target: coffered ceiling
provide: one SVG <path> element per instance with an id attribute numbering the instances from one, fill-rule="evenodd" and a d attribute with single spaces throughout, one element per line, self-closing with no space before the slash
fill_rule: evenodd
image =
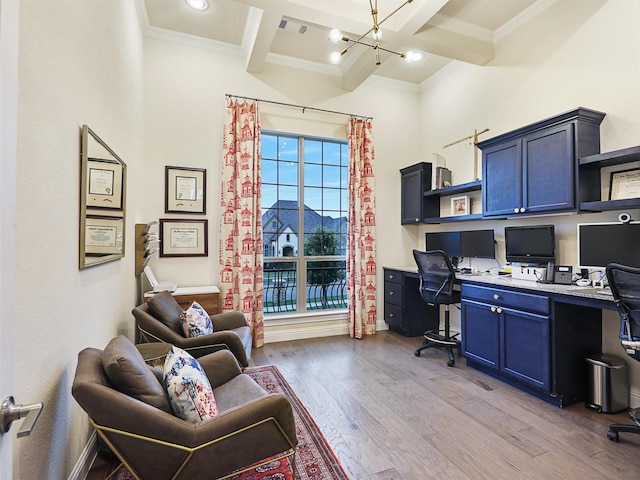
<path id="1" fill-rule="evenodd" d="M 558 0 L 412 0 L 382 24 L 382 46 L 393 51 L 405 52 L 409 50 L 422 52 L 426 55 L 420 63 L 409 64 L 395 54 L 381 52 L 381 65 L 376 65 L 373 48 L 357 45 L 349 49 L 338 66 L 329 62 L 330 53 L 348 45 L 342 42 L 337 45 L 328 40 L 330 30 L 336 28 L 355 39 L 372 28 L 370 0 L 208 0 L 209 8 L 204 11 L 196 11 L 187 6 L 184 0 L 142 0 L 148 22 L 146 34 L 190 42 L 209 48 L 221 49 L 245 57 L 247 72 L 259 73 L 266 63 L 281 64 L 340 76 L 343 89 L 352 90 L 372 76 L 418 85 L 455 60 L 483 66 L 491 60 L 495 43 Z M 378 0 L 379 21 L 405 2 L 404 0 Z"/>

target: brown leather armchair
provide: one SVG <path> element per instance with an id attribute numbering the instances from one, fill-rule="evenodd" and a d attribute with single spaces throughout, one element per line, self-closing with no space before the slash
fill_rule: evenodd
<path id="1" fill-rule="evenodd" d="M 135 318 L 140 343 L 161 342 L 173 344 L 187 351 L 195 358 L 223 349 L 227 349 L 232 352 L 242 367 L 247 367 L 251 352 L 252 342 L 251 332 L 243 313 L 239 311 L 210 315 L 214 328 L 214 333 L 197 337 L 185 337 L 180 321 L 180 314 L 184 311 L 169 292 L 162 292 L 155 295 L 147 302 L 134 308 L 132 312 Z"/>
<path id="2" fill-rule="evenodd" d="M 278 458 L 291 457 L 295 466 L 295 446 L 297 442 L 294 419 L 291 406 L 287 398 L 279 394 L 269 394 L 247 375 L 243 374 L 234 356 L 226 349 L 203 357 L 198 360 L 211 382 L 219 412 L 214 418 L 198 424 L 183 420 L 173 415 L 159 378 L 162 372 L 147 365 L 133 344 L 120 335 L 103 350 L 88 348 L 80 351 L 72 389 L 73 396 L 88 415 L 90 422 L 102 440 L 137 479 L 187 479 L 191 480 L 223 478 L 235 471 L 274 456 Z M 110 348 L 115 340 L 117 349 Z"/>

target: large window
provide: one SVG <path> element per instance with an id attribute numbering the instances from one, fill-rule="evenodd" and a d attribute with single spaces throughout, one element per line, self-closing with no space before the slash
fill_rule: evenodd
<path id="1" fill-rule="evenodd" d="M 269 132 L 262 132 L 262 213 L 264 264 L 264 295 L 263 302 L 265 314 L 346 308 L 346 261 L 348 150 L 347 142 L 343 141 Z"/>

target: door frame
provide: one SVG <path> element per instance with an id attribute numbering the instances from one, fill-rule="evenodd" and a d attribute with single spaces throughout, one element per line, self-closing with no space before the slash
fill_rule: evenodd
<path id="1" fill-rule="evenodd" d="M 16 214 L 17 121 L 18 87 L 18 46 L 19 0 L 0 0 L 0 262 L 2 266 L 0 270 L 0 401 L 12 394 L 13 384 L 13 342 L 15 270 Z M 12 480 L 13 446 L 13 436 L 10 432 L 6 434 L 0 434 L 0 480 Z"/>

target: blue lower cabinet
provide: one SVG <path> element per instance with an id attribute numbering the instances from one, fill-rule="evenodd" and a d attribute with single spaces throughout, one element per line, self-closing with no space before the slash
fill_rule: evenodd
<path id="1" fill-rule="evenodd" d="M 516 311 L 509 309 L 503 309 L 501 316 L 501 371 L 525 383 L 549 392 L 551 391 L 550 351 L 551 347 L 550 336 L 550 318 L 546 316 Z"/>
<path id="2" fill-rule="evenodd" d="M 583 396 L 583 392 L 570 391 L 567 397 L 564 385 L 558 385 L 553 367 L 554 346 L 552 304 L 547 296 L 483 286 L 464 284 L 462 288 L 461 324 L 462 336 L 462 351 L 469 365 L 560 406 L 567 404 L 574 403 L 575 399 Z M 574 355 L 573 351 L 567 355 Z"/>

